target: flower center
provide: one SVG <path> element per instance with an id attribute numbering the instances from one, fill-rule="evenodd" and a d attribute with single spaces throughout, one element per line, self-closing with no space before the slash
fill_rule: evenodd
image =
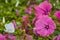
<path id="1" fill-rule="evenodd" d="M 44 27 L 48 30 L 49 29 L 49 25 L 47 25 Z"/>

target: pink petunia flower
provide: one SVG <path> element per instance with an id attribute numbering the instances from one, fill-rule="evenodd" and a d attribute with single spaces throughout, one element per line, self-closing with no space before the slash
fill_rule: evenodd
<path id="1" fill-rule="evenodd" d="M 29 18 L 28 16 L 23 16 L 22 19 L 22 24 L 24 25 L 28 25 L 30 23 Z"/>
<path id="2" fill-rule="evenodd" d="M 7 40 L 4 35 L 0 34 L 0 40 Z"/>
<path id="3" fill-rule="evenodd" d="M 56 35 L 53 39 L 53 40 L 57 40 L 57 36 Z"/>
<path id="4" fill-rule="evenodd" d="M 10 34 L 5 34 L 5 36 L 4 34 L 5 38 L 9 38 L 11 40 L 16 40 L 16 37 Z"/>
<path id="5" fill-rule="evenodd" d="M 42 14 L 42 15 L 46 15 L 50 14 L 52 8 L 52 4 L 51 4 L 46 1 L 43 2 L 38 5 L 40 6 L 34 6 L 34 9 L 36 13 L 37 18 L 38 17 Z"/>
<path id="6" fill-rule="evenodd" d="M 56 18 L 60 19 L 60 11 L 56 11 L 54 14 L 54 15 Z"/>
<path id="7" fill-rule="evenodd" d="M 36 19 L 35 17 L 32 21 L 32 24 L 34 24 L 36 20 Z"/>
<path id="8" fill-rule="evenodd" d="M 22 19 L 22 25 L 20 26 L 21 30 L 22 28 L 23 30 L 25 25 L 25 30 L 28 35 L 29 31 L 29 26 L 27 26 L 31 23 L 30 22 L 28 18 L 28 16 L 23 16 Z"/>
<path id="9" fill-rule="evenodd" d="M 27 5 L 30 5 L 30 0 L 28 0 Z"/>
<path id="10" fill-rule="evenodd" d="M 8 37 L 12 40 L 16 40 L 16 37 L 11 35 Z"/>
<path id="11" fill-rule="evenodd" d="M 50 13 L 52 8 L 52 4 L 51 4 L 46 1 L 45 1 L 41 3 L 40 3 L 39 7 L 41 7 L 39 8 L 45 12 L 44 14 L 49 14 Z"/>
<path id="12" fill-rule="evenodd" d="M 20 27 L 21 30 L 24 30 L 24 28 L 22 24 Z"/>
<path id="13" fill-rule="evenodd" d="M 31 6 L 27 8 L 26 7 L 25 11 L 27 14 L 31 14 L 32 12 L 32 7 Z"/>
<path id="14" fill-rule="evenodd" d="M 33 40 L 33 37 L 30 35 L 26 35 L 26 38 L 30 40 Z"/>
<path id="15" fill-rule="evenodd" d="M 28 18 L 28 16 L 23 16 L 22 19 L 24 21 L 26 21 Z"/>
<path id="16" fill-rule="evenodd" d="M 27 36 L 22 37 L 22 40 L 34 40 L 32 36 L 27 34 L 25 35 Z"/>
<path id="17" fill-rule="evenodd" d="M 60 35 L 56 36 L 52 39 L 55 40 L 60 40 Z"/>
<path id="18" fill-rule="evenodd" d="M 36 21 L 35 25 L 34 30 L 33 30 L 36 35 L 39 35 L 45 37 L 43 36 L 48 36 L 53 33 L 56 28 L 56 26 L 54 22 L 49 16 L 45 15 L 44 15 L 40 17 L 39 20 Z"/>
<path id="19" fill-rule="evenodd" d="M 57 23 L 60 24 L 60 11 L 56 11 L 54 14 L 54 15 L 57 19 Z"/>
<path id="20" fill-rule="evenodd" d="M 49 3 L 47 2 L 49 1 L 45 1 L 39 4 L 40 5 L 35 5 L 34 7 L 35 13 L 35 17 L 33 21 L 31 22 L 35 21 L 35 18 L 36 20 L 40 18 L 40 16 L 47 15 L 49 15 L 51 11 L 52 7 L 53 6 Z"/>
<path id="21" fill-rule="evenodd" d="M 17 28 L 17 24 L 15 20 L 12 21 L 14 22 L 12 22 L 14 26 L 14 28 Z"/>
<path id="22" fill-rule="evenodd" d="M 18 9 L 14 10 L 16 11 L 16 16 L 19 16 Z"/>
<path id="23" fill-rule="evenodd" d="M 37 18 L 38 20 L 39 16 L 40 16 L 45 13 L 44 12 L 44 11 L 39 8 L 41 7 L 37 6 L 34 6 L 34 8 L 36 15 L 35 13 L 35 18 Z"/>

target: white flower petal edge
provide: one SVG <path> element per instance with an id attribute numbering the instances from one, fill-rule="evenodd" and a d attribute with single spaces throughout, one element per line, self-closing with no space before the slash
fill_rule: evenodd
<path id="1" fill-rule="evenodd" d="M 5 17 L 3 17 L 3 21 L 1 22 L 5 23 Z"/>
<path id="2" fill-rule="evenodd" d="M 19 3 L 19 0 L 15 0 L 17 1 L 15 6 L 17 7 Z"/>

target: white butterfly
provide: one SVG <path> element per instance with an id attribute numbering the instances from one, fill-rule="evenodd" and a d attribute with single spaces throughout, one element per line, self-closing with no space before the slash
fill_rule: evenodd
<path id="1" fill-rule="evenodd" d="M 6 28 L 5 32 L 12 33 L 16 30 L 15 29 L 13 23 L 12 22 L 8 24 L 5 24 L 5 28 Z"/>

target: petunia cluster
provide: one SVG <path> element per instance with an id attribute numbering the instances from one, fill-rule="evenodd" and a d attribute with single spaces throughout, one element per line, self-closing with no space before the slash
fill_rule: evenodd
<path id="1" fill-rule="evenodd" d="M 35 24 L 34 22 L 35 26 L 33 30 L 36 35 L 39 35 L 44 37 L 45 36 L 49 36 L 50 35 L 55 31 L 56 27 L 55 23 L 54 22 L 51 17 L 47 16 L 50 14 L 52 7 L 52 5 L 46 1 L 45 1 L 41 3 L 40 4 L 39 6 L 35 6 L 34 8 L 36 13 L 34 14 L 36 14 L 35 17 L 36 21 Z"/>
<path id="2" fill-rule="evenodd" d="M 9 9 L 11 13 L 12 12 L 12 13 L 15 13 L 15 15 L 14 16 L 11 15 L 11 17 L 8 15 L 9 13 L 8 11 L 7 14 L 9 18 L 6 18 L 6 16 L 3 16 L 3 20 L 2 20 L 2 23 L 0 23 L 1 25 L 4 25 L 3 29 L 0 29 L 0 40 L 40 40 L 40 39 L 42 40 L 46 40 L 46 39 L 41 39 L 40 37 L 42 37 L 42 38 L 49 38 L 49 39 L 47 39 L 47 40 L 60 40 L 60 32 L 59 31 L 54 31 L 58 29 L 60 30 L 59 28 L 60 26 L 59 25 L 60 25 L 60 10 L 58 10 L 56 11 L 56 9 L 55 10 L 53 9 L 53 5 L 50 3 L 50 0 L 45 0 L 41 2 L 40 4 L 37 5 L 36 2 L 38 2 L 38 0 L 32 0 L 32 3 L 31 0 L 28 0 L 28 1 L 26 0 L 27 1 L 26 6 L 23 7 L 21 4 L 23 4 L 19 2 L 19 0 L 16 0 L 17 3 L 16 3 L 16 5 L 14 4 L 16 6 L 16 9 L 15 10 Z M 17 8 L 20 7 L 20 4 L 22 7 L 20 8 L 20 10 Z M 53 35 L 55 32 L 57 35 Z M 6 0 L 5 1 L 7 1 L 7 3 L 9 2 Z M 16 16 L 15 18 L 13 17 Z M 14 12 L 12 12 L 12 11 L 14 11 Z M 54 12 L 54 14 L 52 14 Z M 51 38 L 51 36 L 53 37 Z M 1 8 L 2 8 L 2 5 Z M 24 3 L 24 1 L 23 2 Z M 21 12 L 19 13 L 19 12 Z M 57 18 L 55 19 L 55 18 Z M 13 8 L 14 9 L 14 8 Z M 11 11 L 12 10 L 12 11 Z M 54 10 L 54 11 L 53 10 Z M 5 12 L 4 12 L 5 13 Z M 11 18 L 11 19 L 10 18 Z M 7 20 L 8 19 L 8 20 Z M 10 19 L 10 20 L 9 19 Z M 2 27 L 1 27 L 2 28 Z M 56 32 L 57 32 L 57 33 Z M 53 35 L 53 36 L 52 35 Z"/>

